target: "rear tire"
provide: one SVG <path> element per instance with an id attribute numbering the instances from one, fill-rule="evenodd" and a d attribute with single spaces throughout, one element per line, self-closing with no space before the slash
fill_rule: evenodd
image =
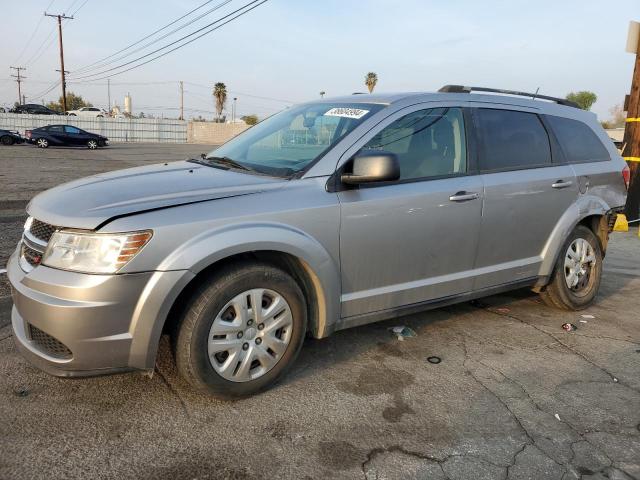
<path id="1" fill-rule="evenodd" d="M 541 299 L 549 306 L 566 310 L 581 310 L 591 306 L 598 292 L 601 280 L 603 256 L 599 241 L 591 230 L 584 226 L 578 225 L 565 242 L 557 261 L 550 282 L 540 293 Z"/>
<path id="2" fill-rule="evenodd" d="M 2 144 L 7 146 L 12 145 L 16 142 L 15 141 L 13 137 L 7 135 L 2 137 L 1 136 L 0 140 Z"/>
<path id="3" fill-rule="evenodd" d="M 251 395 L 270 387 L 290 368 L 299 353 L 305 337 L 307 320 L 305 298 L 300 288 L 293 278 L 280 269 L 264 263 L 242 263 L 219 270 L 204 281 L 187 301 L 187 307 L 173 336 L 173 345 L 178 371 L 190 384 L 201 391 L 226 399 Z M 259 309 L 254 309 L 253 304 L 259 305 Z"/>
<path id="4" fill-rule="evenodd" d="M 36 146 L 40 148 L 48 148 L 49 144 L 48 140 L 45 138 L 39 138 L 35 140 L 35 142 Z"/>

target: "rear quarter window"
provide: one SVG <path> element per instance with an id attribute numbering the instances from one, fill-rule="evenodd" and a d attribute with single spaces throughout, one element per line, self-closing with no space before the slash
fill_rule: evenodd
<path id="1" fill-rule="evenodd" d="M 481 145 L 480 170 L 486 173 L 501 171 L 550 166 L 552 162 L 551 149 L 548 135 L 540 119 L 536 114 L 518 111 L 480 108 L 475 113 Z"/>
<path id="2" fill-rule="evenodd" d="M 547 119 L 561 146 L 568 163 L 579 163 L 605 161 L 610 159 L 609 153 L 595 133 L 589 126 L 580 121 L 561 117 L 551 116 L 546 116 Z"/>

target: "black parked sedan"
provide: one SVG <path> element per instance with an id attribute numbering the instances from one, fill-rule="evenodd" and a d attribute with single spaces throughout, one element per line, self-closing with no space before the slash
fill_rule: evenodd
<path id="1" fill-rule="evenodd" d="M 46 148 L 50 146 L 83 146 L 92 149 L 108 145 L 108 139 L 103 136 L 85 131 L 74 126 L 66 125 L 51 125 L 31 130 L 26 130 L 27 141 L 41 148 Z"/>
<path id="2" fill-rule="evenodd" d="M 36 104 L 25 104 L 23 105 L 18 105 L 11 109 L 10 113 L 30 114 L 45 115 L 63 115 L 62 113 L 48 108 L 42 105 Z"/>
<path id="3" fill-rule="evenodd" d="M 5 145 L 12 145 L 18 143 L 24 143 L 24 138 L 20 136 L 17 132 L 10 131 L 8 130 L 0 129 L 0 144 Z"/>

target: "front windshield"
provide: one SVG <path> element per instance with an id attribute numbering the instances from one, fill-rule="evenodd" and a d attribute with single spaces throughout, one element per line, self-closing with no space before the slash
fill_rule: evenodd
<path id="1" fill-rule="evenodd" d="M 364 120 L 385 106 L 377 104 L 343 103 L 315 103 L 297 106 L 283 111 L 263 121 L 211 152 L 200 162 L 223 167 L 240 169 L 268 175 L 283 177 L 291 177 L 303 171 Z"/>

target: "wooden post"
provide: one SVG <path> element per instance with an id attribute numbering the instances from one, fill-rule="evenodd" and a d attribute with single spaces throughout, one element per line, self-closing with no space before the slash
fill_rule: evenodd
<path id="1" fill-rule="evenodd" d="M 629 165 L 631 176 L 625 211 L 628 220 L 638 220 L 640 215 L 640 38 L 634 52 L 636 56 L 630 94 L 628 103 L 626 125 L 623 144 L 624 148 L 622 154 Z"/>

